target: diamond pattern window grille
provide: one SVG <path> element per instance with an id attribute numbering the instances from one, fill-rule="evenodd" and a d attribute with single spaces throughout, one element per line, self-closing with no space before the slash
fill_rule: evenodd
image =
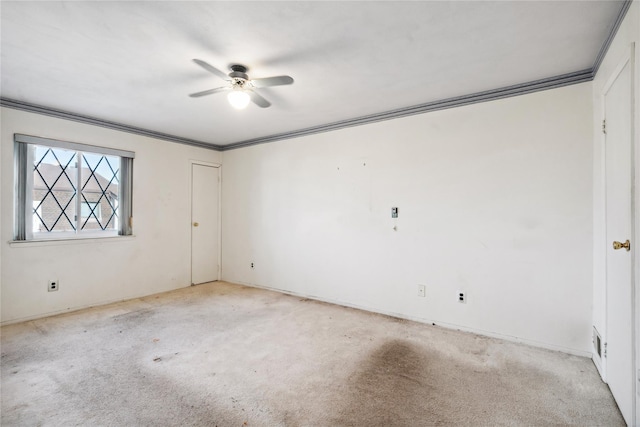
<path id="1" fill-rule="evenodd" d="M 89 212 L 86 217 L 81 215 L 81 230 L 99 228 L 103 230 L 117 229 L 118 217 L 118 208 L 119 165 L 120 161 L 118 157 L 87 153 L 82 153 L 82 185 L 81 190 L 82 202 L 87 204 Z"/>
<path id="2" fill-rule="evenodd" d="M 33 208 L 34 222 L 34 231 L 61 231 L 76 230 L 75 212 L 76 202 L 77 169 L 75 167 L 76 152 L 74 151 L 44 147 L 37 147 L 34 163 Z"/>
<path id="3" fill-rule="evenodd" d="M 120 168 L 120 157 L 98 154 L 35 145 L 33 161 L 33 232 L 44 232 L 63 231 L 72 232 L 96 230 L 118 230 L 119 226 L 118 210 L 119 202 Z"/>

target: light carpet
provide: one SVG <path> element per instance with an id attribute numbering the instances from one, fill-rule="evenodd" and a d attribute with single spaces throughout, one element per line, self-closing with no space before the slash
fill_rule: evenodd
<path id="1" fill-rule="evenodd" d="M 611 395 L 589 359 L 281 294 L 222 282 L 216 282 L 138 299 L 3 327 L 1 342 L 1 424 L 9 426 L 152 426 L 430 426 L 434 425 L 539 426 L 555 425 L 612 426 L 625 425 Z"/>

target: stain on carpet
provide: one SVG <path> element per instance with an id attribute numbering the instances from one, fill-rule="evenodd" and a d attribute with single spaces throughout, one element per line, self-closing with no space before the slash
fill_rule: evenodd
<path id="1" fill-rule="evenodd" d="M 137 310 L 115 316 L 112 318 L 116 322 L 121 322 L 126 324 L 130 324 L 137 325 L 146 320 L 154 314 L 154 310 L 150 309 L 143 309 L 141 310 Z"/>
<path id="2" fill-rule="evenodd" d="M 332 419 L 332 424 L 338 426 L 391 426 L 476 425 L 522 425 L 533 418 L 538 421 L 537 425 L 587 425 L 593 420 L 588 413 L 577 419 L 570 403 L 581 396 L 572 393 L 570 384 L 563 388 L 567 390 L 564 396 L 553 395 L 550 391 L 559 389 L 550 385 L 558 379 L 554 375 L 531 366 L 512 361 L 506 363 L 493 359 L 484 352 L 477 350 L 473 352 L 478 358 L 470 363 L 461 363 L 458 354 L 452 354 L 451 349 L 441 351 L 406 340 L 395 339 L 387 341 L 365 357 L 357 370 L 347 380 L 346 394 L 340 399 L 343 403 Z M 596 415 L 599 402 L 594 399 L 592 411 Z"/>

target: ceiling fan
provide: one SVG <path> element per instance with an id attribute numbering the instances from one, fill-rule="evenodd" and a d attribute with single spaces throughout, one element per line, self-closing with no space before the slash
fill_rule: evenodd
<path id="1" fill-rule="evenodd" d="M 193 61 L 204 69 L 228 82 L 228 84 L 224 86 L 190 94 L 189 97 L 200 97 L 220 92 L 229 91 L 228 98 L 229 103 L 236 109 L 241 109 L 246 108 L 250 101 L 262 108 L 268 107 L 272 104 L 253 89 L 267 87 L 293 84 L 294 79 L 287 75 L 255 79 L 250 79 L 247 73 L 248 67 L 237 64 L 230 65 L 231 72 L 226 74 L 206 62 L 199 59 L 193 59 Z"/>

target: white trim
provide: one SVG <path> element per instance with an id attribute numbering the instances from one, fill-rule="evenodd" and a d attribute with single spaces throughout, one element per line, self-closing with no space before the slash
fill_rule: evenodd
<path id="1" fill-rule="evenodd" d="M 110 236 L 98 237 L 95 236 L 80 238 L 54 239 L 10 241 L 8 242 L 10 247 L 18 248 L 22 248 L 46 246 L 56 246 L 82 244 L 92 244 L 98 242 L 103 243 L 112 243 L 117 242 L 130 241 L 135 239 L 135 235 L 128 235 L 124 236 L 118 235 L 114 235 Z"/>
<path id="2" fill-rule="evenodd" d="M 617 79 L 619 75 L 630 60 L 631 58 L 631 51 L 627 50 L 620 60 L 618 64 L 611 74 L 609 78 L 603 88 L 602 93 L 603 98 L 608 92 Z"/>
<path id="3" fill-rule="evenodd" d="M 131 151 L 96 146 L 83 143 L 78 143 L 53 139 L 20 134 L 14 134 L 14 141 L 22 143 L 47 146 L 77 151 L 90 152 L 105 155 L 111 155 L 121 157 L 135 158 L 135 153 Z"/>
<path id="4" fill-rule="evenodd" d="M 336 299 L 324 298 L 308 294 L 295 292 L 256 284 L 239 281 L 226 281 L 229 283 L 243 285 L 249 287 L 267 290 L 298 297 L 305 298 L 351 308 L 417 322 L 429 324 L 446 328 L 504 340 L 523 344 L 554 351 L 558 351 L 569 354 L 587 358 L 592 358 L 591 352 L 567 347 L 550 344 L 538 341 L 520 338 L 516 336 L 502 334 L 489 331 L 435 320 L 386 310 L 382 310 L 363 305 L 354 304 Z"/>
<path id="5" fill-rule="evenodd" d="M 640 217 L 640 175 L 636 172 L 640 170 L 640 119 L 638 115 L 640 111 L 640 73 L 637 62 L 637 47 L 635 43 L 631 43 L 631 69 L 632 101 L 631 106 L 633 119 L 631 123 L 633 133 L 632 152 L 633 161 L 631 170 L 634 188 L 632 203 L 633 208 L 632 235 L 634 242 L 633 252 L 634 258 L 632 277 L 634 284 L 632 288 L 632 296 L 635 302 L 632 314 L 635 320 L 633 325 L 635 342 L 633 363 L 636 380 L 634 384 L 634 407 L 632 423 L 637 426 L 640 422 L 640 300 L 640 250 L 640 228 L 637 223 Z"/>
<path id="6" fill-rule="evenodd" d="M 194 159 L 190 159 L 189 162 L 191 164 L 196 164 L 200 165 L 214 167 L 219 168 L 223 165 L 221 163 L 211 162 Z"/>
<path id="7" fill-rule="evenodd" d="M 221 164 L 218 168 L 218 236 L 218 265 L 217 280 L 220 281 L 222 276 L 222 168 Z"/>
<path id="8" fill-rule="evenodd" d="M 24 196 L 18 194 L 17 203 L 23 203 L 23 216 L 22 220 L 25 228 L 23 232 L 25 240 L 33 240 L 33 230 L 32 226 L 33 222 L 33 210 L 28 208 L 33 206 L 33 193 L 34 173 L 30 171 L 33 167 L 34 163 L 35 147 L 27 145 L 25 145 L 26 159 L 26 164 L 15 165 L 19 169 L 25 169 L 19 173 L 25 173 L 25 191 Z M 16 238 L 15 232 L 13 237 Z"/>
<path id="9" fill-rule="evenodd" d="M 91 238 L 98 239 L 102 238 L 117 237 L 119 235 L 117 230 L 99 230 L 75 231 L 71 230 L 69 231 L 53 231 L 49 232 L 45 231 L 37 232 L 32 233 L 32 237 L 28 241 L 45 241 L 54 240 L 58 241 L 67 240 L 79 240 Z"/>
<path id="10" fill-rule="evenodd" d="M 151 294 L 145 293 L 139 293 L 131 294 L 125 297 L 121 298 L 103 300 L 96 303 L 80 305 L 36 315 L 29 316 L 7 320 L 0 323 L 1 326 L 3 326 L 39 319 L 60 315 L 72 313 L 87 309 L 109 306 L 110 305 L 137 299 L 144 299 L 149 298 L 155 295 L 159 295 L 188 287 L 190 285 L 184 285 Z"/>
<path id="11" fill-rule="evenodd" d="M 608 246 L 607 237 L 607 218 L 608 218 L 606 206 L 607 201 L 606 182 L 606 176 L 607 172 L 606 163 L 606 133 L 600 132 L 600 151 L 601 155 L 600 170 L 602 171 L 600 183 L 601 188 L 602 218 L 602 232 L 600 238 L 600 250 L 599 257 L 603 262 L 603 287 L 604 291 L 602 308 L 604 313 L 604 325 L 600 332 L 604 343 L 608 343 L 608 314 L 607 309 L 608 305 L 607 278 L 607 250 Z M 630 60 L 630 52 L 626 51 L 619 61 L 607 80 L 600 94 L 601 112 L 601 121 L 606 121 L 606 95 L 621 73 Z M 602 361 L 600 373 L 604 382 L 608 382 L 607 371 L 607 361 L 605 356 Z"/>
<path id="12" fill-rule="evenodd" d="M 611 73 L 600 94 L 601 104 L 602 120 L 606 120 L 606 96 L 610 89 L 626 66 L 629 65 L 630 78 L 631 116 L 630 128 L 631 136 L 631 157 L 630 162 L 631 184 L 632 190 L 630 195 L 631 201 L 631 236 L 633 240 L 632 247 L 634 259 L 631 264 L 631 279 L 632 283 L 631 296 L 633 302 L 631 310 L 631 342 L 632 353 L 631 357 L 632 373 L 635 373 L 636 379 L 632 384 L 632 398 L 631 425 L 636 425 L 639 395 L 637 395 L 638 385 L 638 356 L 640 341 L 638 334 L 640 327 L 638 323 L 638 314 L 640 287 L 636 273 L 640 267 L 638 260 L 638 245 L 640 241 L 640 228 L 635 226 L 636 218 L 640 218 L 640 212 L 636 203 L 638 192 L 637 178 L 635 172 L 639 164 L 637 154 L 640 147 L 636 130 L 638 119 L 635 115 L 636 97 L 636 90 L 635 43 L 632 42 Z M 599 240 L 601 245 L 600 258 L 603 262 L 604 298 L 603 306 L 604 310 L 604 326 L 603 330 L 604 342 L 608 342 L 608 336 L 609 332 L 607 290 L 608 285 L 607 270 L 607 213 L 606 206 L 607 202 L 606 183 L 607 170 L 606 165 L 606 133 L 601 133 L 600 138 L 601 162 L 600 166 L 602 171 L 600 184 L 603 208 L 602 225 L 602 233 Z M 592 349 L 592 358 L 600 372 L 603 381 L 607 382 L 607 361 L 606 356 L 602 361 L 602 366 L 595 363 L 596 357 Z"/>
<path id="13" fill-rule="evenodd" d="M 602 276 L 599 289 L 604 289 L 600 296 L 602 299 L 601 305 L 603 314 L 602 319 L 603 323 L 600 332 L 603 345 L 606 341 L 606 309 L 607 305 L 606 278 L 606 222 L 607 218 L 606 213 L 606 155 L 605 136 L 603 132 L 599 131 L 598 146 L 600 153 L 600 162 L 598 167 L 601 172 L 599 182 L 594 182 L 594 186 L 599 186 L 599 197 L 601 210 L 602 214 L 599 218 L 602 226 L 600 236 L 594 236 L 594 261 L 593 265 L 594 283 L 595 288 L 595 270 L 598 263 L 596 260 L 605 260 L 602 264 Z M 599 364 L 594 362 L 600 373 L 602 379 L 605 383 L 607 379 L 606 363 L 603 357 Z M 601 114 L 600 121 L 597 125 L 599 128 L 605 119 L 605 90 L 600 93 Z M 595 351 L 592 345 L 592 358 L 597 358 Z M 596 323 L 592 317 L 592 325 L 594 328 Z M 598 240 L 599 244 L 595 245 Z"/>
<path id="14" fill-rule="evenodd" d="M 193 286 L 194 285 L 193 280 L 193 165 L 196 164 L 193 160 L 190 160 L 188 173 L 189 177 L 188 189 L 189 199 L 189 210 L 188 214 L 189 218 L 189 279 L 189 284 Z"/>

